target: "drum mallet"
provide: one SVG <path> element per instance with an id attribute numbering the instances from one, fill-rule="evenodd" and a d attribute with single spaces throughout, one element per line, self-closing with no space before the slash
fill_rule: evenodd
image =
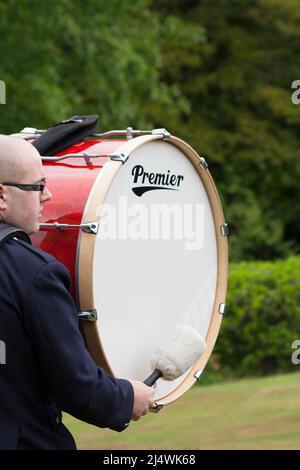
<path id="1" fill-rule="evenodd" d="M 206 344 L 205 340 L 197 331 L 190 327 L 185 325 L 179 325 L 175 330 L 173 335 L 169 340 L 162 344 L 160 348 L 155 352 L 151 359 L 151 366 L 154 371 L 144 382 L 146 385 L 151 386 L 161 377 L 165 380 L 170 381 L 174 380 L 186 372 L 204 352 L 206 348 Z"/>

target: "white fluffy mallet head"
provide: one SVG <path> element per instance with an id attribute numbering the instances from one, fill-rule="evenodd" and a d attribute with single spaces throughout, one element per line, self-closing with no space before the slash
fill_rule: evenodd
<path id="1" fill-rule="evenodd" d="M 205 340 L 197 331 L 190 327 L 182 324 L 177 327 L 170 339 L 164 342 L 151 358 L 151 366 L 153 370 L 161 372 L 151 379 L 154 373 L 144 382 L 151 386 L 157 378 L 161 377 L 166 380 L 170 381 L 174 380 L 183 374 L 196 362 L 206 349 L 206 344 Z"/>

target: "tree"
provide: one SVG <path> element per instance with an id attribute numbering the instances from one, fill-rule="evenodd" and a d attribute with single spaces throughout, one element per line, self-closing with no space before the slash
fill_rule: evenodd
<path id="1" fill-rule="evenodd" d="M 162 39 L 161 45 L 164 64 L 161 77 L 167 84 L 176 83 L 188 105 L 179 118 L 172 121 L 173 131 L 182 137 L 207 158 L 222 199 L 226 217 L 231 229 L 230 245 L 231 259 L 268 259 L 284 255 L 293 250 L 299 251 L 300 233 L 300 192 L 298 183 L 300 174 L 300 108 L 291 103 L 291 83 L 300 76 L 299 56 L 300 12 L 294 0 L 220 0 L 214 3 L 209 0 L 174 1 L 154 0 L 152 6 L 166 19 L 174 15 L 183 22 L 203 25 L 206 31 L 206 42 L 195 46 L 182 58 L 180 54 L 180 47 L 175 41 Z"/>
<path id="2" fill-rule="evenodd" d="M 26 125 L 38 128 L 43 128 L 74 114 L 100 113 L 101 129 L 151 126 L 153 120 L 148 108 L 157 105 L 172 108 L 174 115 L 185 105 L 178 100 L 177 86 L 173 84 L 168 86 L 160 80 L 159 71 L 161 57 L 159 45 L 159 36 L 161 28 L 159 16 L 150 11 L 147 0 L 127 0 L 106 2 L 102 0 L 89 0 L 85 2 L 78 0 L 54 0 L 50 2 L 42 2 L 35 0 L 26 0 L 22 2 L 11 0 L 7 2 L 0 0 L 0 50 L 1 54 L 0 77 L 7 85 L 7 105 L 1 109 L 0 124 L 1 132 L 15 132 Z M 178 20 L 177 25 L 183 27 Z"/>

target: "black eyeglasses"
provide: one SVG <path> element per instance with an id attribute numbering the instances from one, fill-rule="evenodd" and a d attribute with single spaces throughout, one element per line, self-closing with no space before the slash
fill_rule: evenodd
<path id="1" fill-rule="evenodd" d="M 21 184 L 9 182 L 1 183 L 5 186 L 13 186 L 25 191 L 40 191 L 42 195 L 44 191 L 46 186 L 46 180 L 44 180 L 40 183 L 34 184 Z"/>

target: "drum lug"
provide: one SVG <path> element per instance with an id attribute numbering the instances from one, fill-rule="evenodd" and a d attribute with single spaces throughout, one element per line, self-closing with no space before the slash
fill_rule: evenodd
<path id="1" fill-rule="evenodd" d="M 164 139 L 165 138 L 170 138 L 171 134 L 164 128 L 160 128 L 158 129 L 153 129 L 151 133 L 153 134 L 151 135 L 162 135 Z"/>
<path id="2" fill-rule="evenodd" d="M 200 167 L 204 170 L 207 170 L 208 168 L 208 164 L 204 157 L 200 157 L 200 164 L 199 162 Z"/>
<path id="3" fill-rule="evenodd" d="M 128 158 L 128 156 L 124 154 L 110 154 L 106 153 L 100 154 L 90 154 L 86 152 L 82 152 L 84 153 L 78 153 L 76 154 L 72 153 L 57 157 L 53 156 L 47 156 L 45 155 L 41 156 L 42 161 L 46 161 L 57 162 L 68 159 L 72 158 L 83 158 L 88 166 L 92 164 L 92 160 L 90 159 L 99 158 L 111 158 L 112 160 L 123 161 L 123 164 Z"/>
<path id="4" fill-rule="evenodd" d="M 201 370 L 197 370 L 194 375 L 194 376 L 197 381 L 199 381 L 203 371 Z"/>
<path id="5" fill-rule="evenodd" d="M 151 131 L 146 131 L 133 129 L 132 127 L 129 127 L 125 130 L 113 130 L 102 133 L 92 133 L 91 136 L 103 139 L 103 138 L 107 138 L 121 136 L 126 136 L 127 140 L 137 136 L 146 135 L 151 134 Z"/>
<path id="6" fill-rule="evenodd" d="M 153 406 L 148 410 L 153 413 L 158 413 L 164 406 L 163 404 L 155 402 Z"/>
<path id="7" fill-rule="evenodd" d="M 46 131 L 42 130 L 38 130 L 35 128 L 29 127 L 25 127 L 24 129 L 20 131 L 20 133 L 25 134 L 40 134 Z"/>
<path id="8" fill-rule="evenodd" d="M 164 139 L 170 137 L 171 135 L 165 128 L 153 129 L 152 131 L 140 130 L 136 130 L 129 126 L 126 130 L 112 130 L 107 132 L 101 133 L 91 133 L 90 136 L 105 138 L 119 136 L 126 136 L 127 139 L 131 139 L 133 137 L 143 135 L 150 135 L 148 134 L 157 135 L 163 135 Z M 26 134 L 41 135 L 47 131 L 29 127 L 26 127 L 19 133 Z"/>
<path id="9" fill-rule="evenodd" d="M 87 321 L 91 322 L 95 322 L 98 320 L 97 311 L 95 308 L 94 310 L 86 311 L 85 311 L 78 313 L 78 316 L 79 320 Z"/>
<path id="10" fill-rule="evenodd" d="M 111 160 L 114 161 L 120 161 L 124 164 L 128 159 L 130 157 L 126 154 L 122 153 L 116 153 L 118 154 L 113 154 L 109 155 Z"/>
<path id="11" fill-rule="evenodd" d="M 225 303 L 221 303 L 219 304 L 219 308 L 218 310 L 220 314 L 224 315 L 226 310 L 226 305 Z"/>
<path id="12" fill-rule="evenodd" d="M 133 137 L 133 129 L 132 127 L 128 127 L 126 130 L 126 138 L 127 140 L 131 140 Z"/>
<path id="13" fill-rule="evenodd" d="M 165 138 L 169 138 L 171 135 L 166 129 L 162 128 L 150 130 L 138 130 L 131 128 L 133 127 L 129 127 L 125 130 L 112 130 L 104 133 L 98 134 L 100 133 L 92 133 L 91 136 L 101 138 L 106 138 L 118 136 L 126 136 L 127 140 L 128 140 L 134 137 L 145 135 L 162 135 L 164 139 Z"/>
<path id="14" fill-rule="evenodd" d="M 220 231 L 222 236 L 228 236 L 229 234 L 229 230 L 228 225 L 229 224 L 225 223 L 224 224 L 220 226 Z"/>
<path id="15" fill-rule="evenodd" d="M 68 229 L 80 229 L 84 232 L 86 233 L 97 234 L 98 232 L 99 227 L 99 223 L 95 222 L 92 222 L 78 225 L 76 224 L 66 224 L 55 222 L 53 223 L 48 223 L 40 224 L 40 229 L 56 229 L 60 231 L 62 231 Z"/>
<path id="16" fill-rule="evenodd" d="M 99 226 L 99 223 L 95 222 L 90 222 L 92 223 L 82 224 L 81 223 L 80 227 L 83 232 L 89 233 L 96 234 L 98 233 Z"/>
<path id="17" fill-rule="evenodd" d="M 91 157 L 88 153 L 84 152 L 82 154 L 85 161 L 87 165 L 92 165 Z"/>

